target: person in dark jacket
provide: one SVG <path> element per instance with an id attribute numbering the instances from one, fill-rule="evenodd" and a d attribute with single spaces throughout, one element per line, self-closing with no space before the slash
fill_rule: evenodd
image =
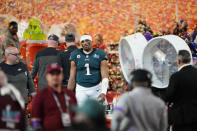
<path id="1" fill-rule="evenodd" d="M 56 49 L 58 46 L 59 40 L 58 36 L 57 36 L 53 34 L 48 37 L 48 47 L 37 52 L 37 53 L 34 59 L 32 70 L 31 72 L 33 80 L 35 78 L 38 73 L 38 89 L 40 90 L 46 87 L 47 83 L 45 76 L 46 76 L 46 69 L 49 64 L 56 63 L 58 62 L 57 57 L 58 52 L 60 52 Z"/>
<path id="2" fill-rule="evenodd" d="M 68 48 L 64 51 L 61 51 L 58 55 L 58 63 L 62 66 L 63 70 L 64 77 L 63 81 L 63 85 L 66 87 L 67 87 L 68 81 L 70 74 L 70 56 L 71 52 L 75 50 L 76 49 L 77 49 L 76 45 L 75 44 L 75 36 L 72 34 L 66 34 L 65 39 L 67 47 Z"/>
<path id="3" fill-rule="evenodd" d="M 197 94 L 196 96 L 197 88 L 197 84 L 196 80 L 197 76 L 197 69 L 195 68 L 190 64 L 191 60 L 191 56 L 189 52 L 185 50 L 180 50 L 178 54 L 178 60 L 177 58 L 179 70 L 170 77 L 170 79 L 168 87 L 166 91 L 162 96 L 164 100 L 170 104 L 169 111 L 168 109 L 169 123 L 171 125 L 173 125 L 173 131 L 196 131 L 197 129 Z"/>
<path id="4" fill-rule="evenodd" d="M 28 95 L 33 95 L 35 92 L 35 90 L 32 78 L 30 73 L 27 67 L 24 63 L 20 61 L 19 56 L 20 58 L 20 54 L 17 48 L 15 47 L 7 47 L 9 48 L 5 49 L 5 62 L 0 63 L 0 67 L 2 71 L 3 70 L 7 76 L 8 80 L 8 84 L 9 83 L 15 86 L 19 91 L 23 97 L 25 101 L 26 105 L 28 101 Z"/>

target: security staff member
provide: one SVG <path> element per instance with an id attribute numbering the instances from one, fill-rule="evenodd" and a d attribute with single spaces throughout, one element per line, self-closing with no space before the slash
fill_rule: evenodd
<path id="1" fill-rule="evenodd" d="M 76 45 L 75 44 L 75 36 L 72 34 L 66 34 L 65 39 L 67 47 L 67 50 L 63 51 L 61 51 L 58 55 L 58 63 L 62 66 L 63 70 L 64 77 L 63 81 L 63 85 L 66 87 L 67 87 L 68 81 L 70 74 L 70 56 L 71 52 L 75 50 L 76 49 L 77 49 Z"/>

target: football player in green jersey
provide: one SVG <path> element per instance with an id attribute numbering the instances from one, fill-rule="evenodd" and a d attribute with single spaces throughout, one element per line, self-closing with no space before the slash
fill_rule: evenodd
<path id="1" fill-rule="evenodd" d="M 109 81 L 108 78 L 108 73 L 107 54 L 102 50 L 98 49 L 94 49 L 92 46 L 92 37 L 89 35 L 84 35 L 80 38 L 80 42 L 82 46 L 82 49 L 78 49 L 72 52 L 70 57 L 71 61 L 71 65 L 70 76 L 68 83 L 68 89 L 73 90 L 75 90 L 74 89 L 76 85 L 76 97 L 79 105 L 83 103 L 85 99 L 89 98 L 93 98 L 97 99 L 102 102 L 104 102 L 106 98 L 106 94 L 108 86 Z"/>

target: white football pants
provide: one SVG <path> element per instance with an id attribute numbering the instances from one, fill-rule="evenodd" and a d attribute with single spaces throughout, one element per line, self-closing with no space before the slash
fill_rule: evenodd
<path id="1" fill-rule="evenodd" d="M 101 92 L 101 83 L 97 85 L 92 87 L 87 87 L 89 88 L 81 86 L 77 84 L 76 85 L 76 98 L 79 106 L 83 104 L 84 101 L 88 98 L 97 99 L 97 98 Z"/>

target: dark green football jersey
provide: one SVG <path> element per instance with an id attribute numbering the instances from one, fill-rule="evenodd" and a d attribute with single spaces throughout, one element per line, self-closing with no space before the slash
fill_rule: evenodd
<path id="1" fill-rule="evenodd" d="M 101 61 L 106 60 L 107 60 L 107 55 L 104 50 L 96 49 L 95 49 L 89 54 L 85 54 L 82 49 L 77 49 L 71 53 L 71 58 L 70 56 L 71 61 L 74 61 L 76 65 L 76 80 L 77 84 L 78 84 L 84 87 L 91 87 L 96 85 L 100 83 L 102 78 L 101 77 L 101 72 L 100 67 Z"/>

